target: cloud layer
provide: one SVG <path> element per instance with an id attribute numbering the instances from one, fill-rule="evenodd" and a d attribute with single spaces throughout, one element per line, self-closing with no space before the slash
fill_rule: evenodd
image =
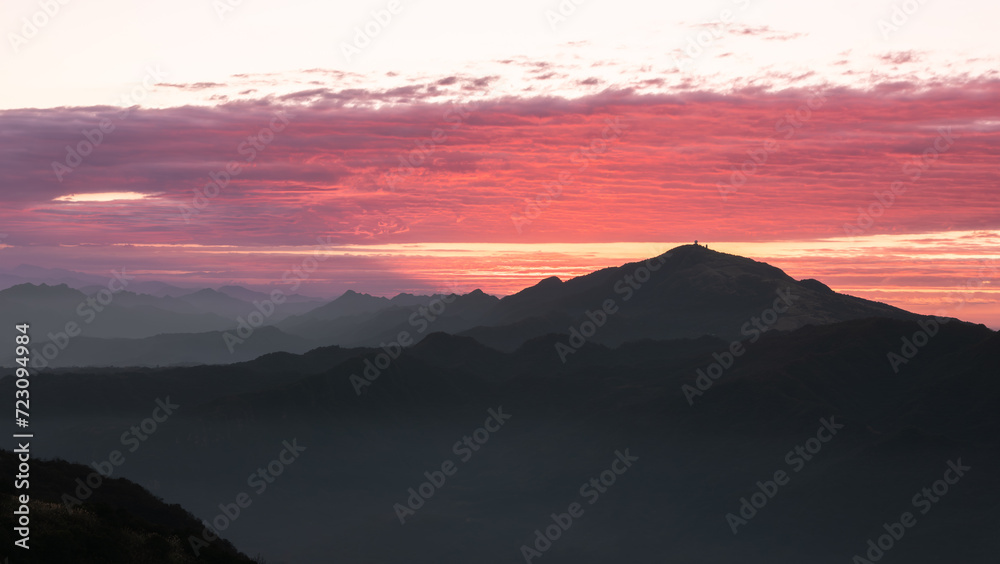
<path id="1" fill-rule="evenodd" d="M 238 249 L 309 246 L 321 235 L 340 245 L 460 243 L 612 243 L 626 241 L 801 241 L 834 237 L 981 231 L 1000 229 L 1000 113 L 996 105 L 1000 82 L 975 80 L 935 84 L 891 83 L 865 90 L 844 88 L 771 90 L 747 88 L 728 94 L 700 91 L 652 95 L 614 89 L 576 99 L 527 96 L 477 99 L 465 105 L 436 103 L 440 88 L 466 88 L 472 96 L 488 87 L 490 79 L 453 76 L 388 90 L 316 88 L 290 95 L 204 107 L 126 110 L 108 107 L 0 111 L 0 221 L 6 234 L 4 256 L 15 257 L 15 249 L 45 248 L 48 261 L 86 262 L 89 250 L 116 245 L 190 245 L 190 252 L 171 251 L 151 270 L 206 272 L 212 268 L 191 268 L 199 245 Z M 100 194 L 137 193 L 146 197 L 116 200 Z"/>

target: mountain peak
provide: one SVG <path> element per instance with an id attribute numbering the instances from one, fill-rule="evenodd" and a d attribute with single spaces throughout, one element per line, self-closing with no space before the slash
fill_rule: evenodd
<path id="1" fill-rule="evenodd" d="M 686 244 L 674 248 L 659 256 L 664 257 L 676 256 L 695 257 L 721 257 L 728 256 L 736 258 L 745 258 L 738 255 L 733 255 L 710 249 L 706 246 L 701 244 Z"/>
<path id="2" fill-rule="evenodd" d="M 689 244 L 676 247 L 656 258 L 603 269 L 564 281 L 551 277 L 501 300 L 490 312 L 483 327 L 465 332 L 489 346 L 507 350 L 519 342 L 548 333 L 568 334 L 593 318 L 592 313 L 608 302 L 617 314 L 607 316 L 607 328 L 597 333 L 591 340 L 613 347 L 630 340 L 688 338 L 709 335 L 734 340 L 747 336 L 752 320 L 765 314 L 774 315 L 766 329 L 792 330 L 810 324 L 817 325 L 868 317 L 913 318 L 914 314 L 879 303 L 837 293 L 815 280 L 797 281 L 780 269 L 764 262 L 707 248 L 702 245 Z"/>
<path id="3" fill-rule="evenodd" d="M 22 283 L 10 287 L 4 290 L 0 291 L 0 295 L 10 298 L 46 298 L 51 299 L 63 297 L 78 298 L 85 298 L 86 296 L 81 292 L 70 287 L 65 283 L 57 285 Z"/>
<path id="4" fill-rule="evenodd" d="M 331 303 L 339 302 L 339 303 L 370 302 L 375 301 L 388 303 L 390 300 L 387 298 L 369 295 L 371 294 L 357 292 L 349 289 Z"/>
<path id="5" fill-rule="evenodd" d="M 333 319 L 337 317 L 374 312 L 388 307 L 393 304 L 388 298 L 372 296 L 368 294 L 360 293 L 353 290 L 348 290 L 339 297 L 311 311 L 310 314 L 321 319 Z"/>
<path id="6" fill-rule="evenodd" d="M 229 297 L 229 296 L 217 290 L 210 288 L 205 288 L 187 295 L 186 297 Z"/>
<path id="7" fill-rule="evenodd" d="M 769 264 L 739 255 L 709 249 L 703 245 L 688 244 L 676 247 L 665 253 L 659 257 L 675 267 L 687 269 L 692 267 L 729 270 L 734 274 L 738 273 L 749 274 L 791 281 L 790 277 L 780 269 Z"/>
<path id="8" fill-rule="evenodd" d="M 365 293 L 360 293 L 350 289 L 333 301 L 344 300 L 357 300 L 361 299 L 368 300 L 379 300 L 389 302 L 388 298 L 375 296 Z"/>

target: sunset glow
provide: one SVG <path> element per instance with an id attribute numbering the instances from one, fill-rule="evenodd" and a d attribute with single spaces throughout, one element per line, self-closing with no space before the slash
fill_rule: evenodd
<path id="1" fill-rule="evenodd" d="M 140 200 L 148 197 L 148 195 L 135 192 L 110 192 L 106 193 L 78 194 L 73 194 L 57 197 L 53 201 L 74 202 L 107 202 L 127 200 Z"/>
<path id="2" fill-rule="evenodd" d="M 978 270 L 1000 259 L 1000 79 L 995 34 L 970 32 L 998 16 L 995 4 L 961 1 L 967 12 L 928 3 L 889 30 L 894 4 L 882 2 L 805 15 L 796 3 L 724 2 L 718 9 L 588 4 L 563 21 L 532 2 L 517 2 L 493 15 L 507 26 L 501 35 L 462 19 L 458 6 L 406 4 L 357 57 L 343 47 L 381 6 L 351 8 L 293 1 L 304 27 L 328 25 L 326 35 L 268 27 L 268 39 L 223 64 L 203 55 L 269 24 L 276 7 L 249 3 L 217 15 L 206 2 L 180 1 L 171 14 L 115 0 L 67 7 L 37 37 L 20 45 L 1 68 L 15 79 L 30 68 L 63 68 L 27 89 L 0 92 L 0 223 L 8 236 L 0 242 L 0 260 L 7 269 L 22 263 L 100 273 L 124 263 L 148 277 L 205 286 L 233 281 L 264 288 L 321 240 L 337 251 L 303 286 L 316 295 L 333 296 L 350 287 L 383 294 L 435 290 L 451 281 L 505 295 L 552 275 L 564 278 L 660 253 L 681 242 L 706 241 L 714 248 L 770 262 L 799 278 L 817 278 L 841 291 L 923 311 L 947 306 L 950 294 L 970 280 L 982 281 L 963 307 L 967 318 L 1000 327 L 995 277 Z M 129 50 L 84 42 L 87 56 L 62 58 L 89 23 L 118 21 Z M 131 23 L 164 18 L 199 32 L 167 53 L 154 47 L 167 39 Z M 431 39 L 442 25 L 450 30 L 448 43 Z M 61 80 L 79 81 L 77 89 L 56 88 Z M 966 25 L 962 34 L 946 23 L 958 18 Z M 28 15 L 37 8 L 30 2 L 15 2 Z"/>

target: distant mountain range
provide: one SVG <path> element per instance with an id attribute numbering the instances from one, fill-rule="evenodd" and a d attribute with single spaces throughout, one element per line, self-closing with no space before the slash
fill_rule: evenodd
<path id="1" fill-rule="evenodd" d="M 178 296 L 158 296 L 134 292 L 116 285 L 110 290 L 105 286 L 74 289 L 65 284 L 54 285 L 22 283 L 0 291 L 0 316 L 7 324 L 30 323 L 35 358 L 50 357 L 44 360 L 46 366 L 97 365 L 140 365 L 214 363 L 236 362 L 279 350 L 301 352 L 322 343 L 310 339 L 287 335 L 272 327 L 263 328 L 243 347 L 229 351 L 222 338 L 222 331 L 236 332 L 240 320 L 259 314 L 257 305 L 269 299 L 269 295 L 233 286 L 214 289 L 190 290 Z M 323 301 L 290 294 L 281 305 L 273 308 L 269 321 L 277 321 L 321 306 Z M 13 363 L 13 350 L 2 350 L 0 354 L 0 365 L 9 366 Z M 128 289 L 136 285 L 130 281 Z"/>
<path id="2" fill-rule="evenodd" d="M 89 289 L 99 289 L 107 284 L 112 276 L 110 272 L 105 276 L 100 276 L 57 268 L 45 268 L 22 264 L 15 267 L 6 269 L 0 269 L 0 288 L 5 288 L 22 284 L 43 284 L 55 286 L 65 285 L 71 288 L 82 290 Z M 161 282 L 153 281 L 136 281 L 132 286 L 132 291 L 159 297 L 170 296 L 175 297 L 196 291 L 198 289 L 182 288 Z"/>
<path id="3" fill-rule="evenodd" d="M 48 366 L 149 366 L 239 362 L 275 351 L 302 352 L 318 346 L 381 346 L 401 339 L 417 342 L 433 331 L 467 336 L 498 350 L 512 351 L 531 339 L 550 334 L 566 334 L 574 339 L 614 346 L 635 340 L 714 336 L 728 340 L 752 338 L 769 330 L 789 330 L 870 317 L 917 319 L 918 315 L 884 304 L 837 293 L 817 280 L 796 280 L 771 265 L 687 244 L 648 260 L 605 269 L 565 281 L 552 277 L 501 300 L 477 290 L 465 295 L 416 296 L 404 293 L 390 299 L 350 291 L 327 303 L 296 295 L 279 305 L 269 306 L 267 294 L 236 286 L 188 291 L 180 294 L 162 284 L 144 283 L 162 295 L 134 293 L 135 282 L 114 295 L 93 285 L 77 291 L 67 285 L 21 284 L 0 291 L 0 307 L 6 321 L 31 323 L 38 353 L 48 340 L 69 344 L 47 361 Z M 72 272 L 18 267 L 15 274 L 69 278 Z M 67 323 L 75 323 L 81 334 L 64 340 Z M 0 365 L 11 365 L 12 353 L 0 350 Z"/>
<path id="4" fill-rule="evenodd" d="M 117 472 L 207 521 L 216 518 L 262 470 L 273 479 L 224 533 L 239 549 L 288 562 L 395 562 L 499 564 L 525 560 L 525 546 L 545 554 L 535 564 L 633 562 L 858 564 L 883 560 L 890 532 L 909 510 L 917 525 L 892 539 L 891 558 L 895 562 L 993 564 L 1000 549 L 994 518 L 1000 506 L 1000 379 L 1000 333 L 969 322 L 920 316 L 888 305 L 839 294 L 815 280 L 795 280 L 770 265 L 691 245 L 651 258 L 564 281 L 551 277 L 504 299 L 484 294 L 378 297 L 355 292 L 281 316 L 253 302 L 262 296 L 231 288 L 160 297 L 123 291 L 31 381 L 32 430 L 40 438 L 32 454 L 88 463 L 105 460 L 139 422 L 149 437 Z M 190 556 L 174 540 L 193 525 L 178 514 L 172 534 L 154 522 L 122 529 L 129 518 L 95 498 L 83 506 L 96 520 L 66 524 L 77 533 L 98 527 L 107 538 L 145 538 L 180 562 Z M 61 321 L 86 294 L 65 285 L 20 284 L 0 292 L 0 306 L 36 323 Z M 40 464 L 45 492 L 65 491 L 68 475 Z M 549 529 L 574 503 L 584 512 L 558 534 Z M 304 447 L 302 458 L 289 465 L 278 453 L 292 440 Z M 168 420 L 149 418 L 160 398 L 178 406 Z M 0 396 L 15 397 L 15 378 L 0 378 Z M 263 322 L 239 328 L 229 315 L 248 321 L 253 310 Z"/>
<path id="5" fill-rule="evenodd" d="M 225 533 L 243 552 L 272 554 L 288 562 L 402 562 L 498 564 L 524 560 L 521 550 L 573 502 L 581 502 L 585 512 L 537 563 L 647 562 L 764 563 L 791 561 L 819 564 L 851 562 L 907 510 L 917 522 L 892 549 L 893 562 L 993 564 L 1000 545 L 991 516 L 1000 508 L 1000 379 L 1000 333 L 958 320 L 933 327 L 924 319 L 869 318 L 764 333 L 718 373 L 709 368 L 732 344 L 711 336 L 626 343 L 615 348 L 588 341 L 563 363 L 554 348 L 568 336 L 554 334 L 532 339 L 507 354 L 465 337 L 432 332 L 381 369 L 358 394 L 356 382 L 383 349 L 322 347 L 301 355 L 276 353 L 236 365 L 154 369 L 74 369 L 45 373 L 33 382 L 40 455 L 102 461 L 124 430 L 147 416 L 155 398 L 167 396 L 181 408 L 120 469 L 126 476 L 209 520 L 244 487 L 247 473 L 272 459 L 282 442 L 295 439 L 307 449 Z M 449 459 L 459 468 L 402 525 L 395 508 Z M 481 440 L 466 463 L 453 445 L 481 427 L 490 409 L 503 411 L 511 419 Z M 912 500 L 947 475 L 950 489 L 924 516 Z M 611 482 L 605 473 L 619 451 L 638 458 L 631 469 Z M 907 339 L 921 344 L 897 373 L 886 355 L 904 348 Z M 592 506 L 582 497 L 581 486 L 602 476 L 608 486 Z M 0 379 L 0 394 L 13 395 L 13 378 Z M 770 486 L 779 470 L 790 476 L 790 483 Z M 969 468 L 958 483 L 949 463 Z M 741 509 L 742 498 L 754 498 L 754 510 Z M 691 402 L 685 385 L 701 390 Z M 914 336 L 929 329 L 934 335 L 926 340 Z M 775 494 L 758 499 L 762 486 Z M 716 377 L 698 381 L 705 370 Z"/>

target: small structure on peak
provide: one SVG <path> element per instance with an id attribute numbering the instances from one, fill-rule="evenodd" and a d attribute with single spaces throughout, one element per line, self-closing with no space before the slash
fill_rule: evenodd
<path id="1" fill-rule="evenodd" d="M 694 243 L 695 246 L 698 246 L 698 240 L 695 240 Z"/>

